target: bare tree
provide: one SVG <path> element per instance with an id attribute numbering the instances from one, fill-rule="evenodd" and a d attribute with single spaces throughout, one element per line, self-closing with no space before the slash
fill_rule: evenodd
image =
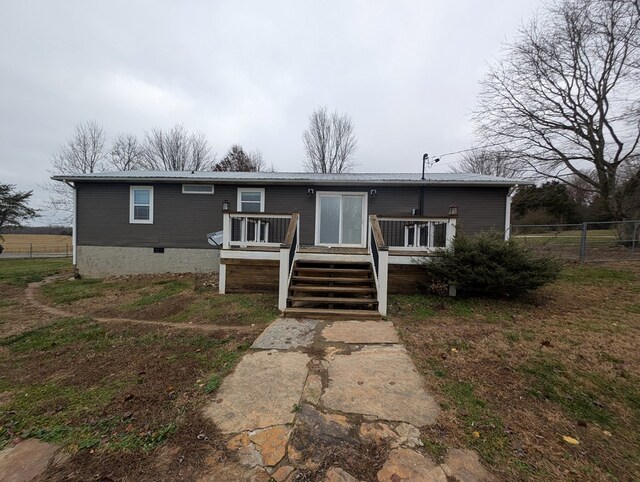
<path id="1" fill-rule="evenodd" d="M 260 152 L 256 151 L 252 153 L 246 153 L 240 144 L 235 144 L 234 143 L 221 161 L 214 165 L 212 170 L 217 171 L 253 172 L 263 171 L 265 168 L 265 163 Z"/>
<path id="2" fill-rule="evenodd" d="M 51 156 L 51 168 L 48 172 L 52 175 L 91 173 L 102 170 L 105 166 L 106 155 L 105 144 L 105 135 L 102 127 L 93 120 L 76 125 L 74 134 Z M 48 205 L 55 213 L 62 216 L 64 222 L 70 222 L 73 212 L 73 190 L 64 183 L 49 181 L 43 185 L 51 194 Z"/>
<path id="3" fill-rule="evenodd" d="M 639 31 L 640 13 L 637 0 L 556 0 L 546 13 L 535 18 L 529 25 L 522 28 L 516 40 L 507 47 L 504 57 L 492 68 L 482 85 L 479 106 L 475 114 L 479 133 L 492 144 L 499 143 L 514 158 L 522 159 L 539 174 L 573 185 L 575 179 L 581 180 L 605 199 L 614 218 L 621 219 L 625 216 L 625 198 L 628 194 L 620 179 L 620 172 L 638 152 L 640 137 L 640 62 Z M 640 170 L 631 177 L 640 180 Z"/>
<path id="4" fill-rule="evenodd" d="M 210 169 L 213 163 L 211 152 L 208 142 L 204 135 L 200 133 L 188 133 L 182 125 L 177 125 L 167 131 L 155 128 L 145 134 L 143 158 L 141 164 L 144 169 L 174 171 L 201 171 Z"/>
<path id="5" fill-rule="evenodd" d="M 102 169 L 106 158 L 105 147 L 105 135 L 102 127 L 94 121 L 90 121 L 76 125 L 74 135 L 65 142 L 52 157 L 52 167 L 55 173 L 92 173 Z"/>
<path id="6" fill-rule="evenodd" d="M 109 165 L 119 171 L 125 171 L 134 170 L 140 168 L 142 161 L 144 152 L 136 136 L 132 134 L 119 134 L 113 141 L 109 154 L 110 158 Z"/>
<path id="7" fill-rule="evenodd" d="M 458 165 L 452 168 L 452 172 L 489 175 L 506 178 L 523 178 L 527 176 L 525 172 L 527 165 L 522 159 L 513 159 L 505 152 L 496 150 L 484 149 L 474 149 L 464 154 Z"/>
<path id="8" fill-rule="evenodd" d="M 357 140 L 354 133 L 354 126 L 349 116 L 345 114 L 341 115 L 336 112 L 329 114 L 326 107 L 319 107 L 309 117 L 309 125 L 303 134 L 303 141 L 305 149 L 306 159 L 304 166 L 307 171 L 322 173 L 342 173 L 351 171 L 356 165 L 352 158 L 357 148 Z"/>

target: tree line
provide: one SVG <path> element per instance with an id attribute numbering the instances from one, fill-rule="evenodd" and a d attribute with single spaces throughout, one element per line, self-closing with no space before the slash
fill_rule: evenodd
<path id="1" fill-rule="evenodd" d="M 141 139 L 130 133 L 119 133 L 108 144 L 104 128 L 94 121 L 88 121 L 76 125 L 73 135 L 62 144 L 52 156 L 50 175 L 81 174 L 109 171 L 125 171 L 138 170 L 244 172 L 275 171 L 273 165 L 268 167 L 260 151 L 247 152 L 239 143 L 232 145 L 222 159 L 217 160 L 205 135 L 199 132 L 190 132 L 180 124 L 168 129 L 154 128 L 145 132 Z M 309 172 L 332 173 L 347 172 L 354 167 L 353 155 L 357 145 L 353 123 L 347 114 L 331 113 L 323 106 L 313 111 L 309 118 L 309 125 L 302 135 L 306 158 L 302 166 Z M 48 207 L 69 222 L 73 208 L 72 189 L 65 184 L 49 181 L 44 186 L 50 193 Z"/>
<path id="2" fill-rule="evenodd" d="M 189 132 L 180 124 L 168 129 L 154 128 L 144 133 L 142 139 L 130 133 L 120 133 L 108 144 L 103 127 L 93 120 L 76 125 L 73 135 L 63 143 L 51 157 L 51 175 L 89 173 L 104 171 L 154 170 L 175 171 L 220 171 L 255 172 L 274 169 L 273 165 L 268 169 L 261 151 L 248 152 L 239 144 L 232 145 L 222 159 L 217 160 L 205 135 L 200 132 Z M 323 106 L 313 111 L 309 118 L 309 125 L 302 134 L 305 154 L 303 166 L 308 172 L 333 173 L 348 172 L 356 166 L 353 157 L 357 147 L 354 125 L 349 116 L 335 111 L 331 113 Z"/>
<path id="3" fill-rule="evenodd" d="M 52 167 L 51 174 L 68 174 L 91 173 L 103 171 L 155 170 L 174 171 L 257 171 L 264 170 L 266 165 L 260 151 L 248 152 L 238 144 L 233 144 L 223 158 L 217 160 L 205 135 L 200 132 L 190 132 L 181 124 L 168 129 L 154 128 L 145 132 L 141 139 L 130 133 L 117 134 L 109 144 L 103 127 L 93 120 L 76 125 L 73 135 L 62 144 L 51 158 Z"/>

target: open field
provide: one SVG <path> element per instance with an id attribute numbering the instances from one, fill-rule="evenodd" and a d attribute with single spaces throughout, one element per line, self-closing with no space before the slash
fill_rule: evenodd
<path id="1" fill-rule="evenodd" d="M 72 236 L 41 234 L 4 234 L 0 240 L 0 244 L 4 245 L 4 253 L 11 254 L 26 254 L 30 253 L 45 254 L 66 254 L 70 256 L 72 252 Z"/>
<path id="2" fill-rule="evenodd" d="M 249 295 L 241 301 L 221 303 L 207 312 L 210 324 L 249 323 L 242 316 L 243 310 L 255 310 L 251 316 L 254 326 L 238 330 L 210 329 L 203 331 L 120 322 L 99 323 L 87 316 L 60 318 L 41 312 L 24 301 L 24 289 L 27 282 L 37 281 L 57 271 L 70 272 L 70 263 L 64 260 L 28 260 L 0 260 L 0 448 L 16 438 L 33 437 L 63 445 L 70 455 L 69 461 L 43 475 L 42 480 L 193 480 L 204 464 L 205 456 L 224 461 L 228 454 L 216 427 L 201 416 L 201 407 L 270 319 L 258 302 L 254 309 Z M 73 303 L 93 299 L 93 308 L 126 299 L 124 313 L 140 317 L 152 315 L 144 309 L 186 296 L 195 304 L 220 296 L 203 281 L 196 283 L 196 278 L 150 277 L 146 282 L 141 278 L 105 282 L 82 280 L 73 289 L 63 281 L 54 283 L 46 296 L 64 308 L 75 307 Z M 185 315 L 184 322 L 189 323 L 191 315 Z"/>
<path id="3" fill-rule="evenodd" d="M 580 260 L 582 234 L 581 230 L 550 231 L 542 233 L 524 233 L 514 229 L 512 239 L 516 240 L 534 251 L 544 255 L 551 256 L 559 259 L 576 261 Z M 640 260 L 640 242 L 632 243 L 630 238 L 626 243 L 621 243 L 617 233 L 612 229 L 595 230 L 588 230 L 586 234 L 585 255 L 585 261 L 605 261 Z"/>
<path id="4" fill-rule="evenodd" d="M 524 234 L 514 233 L 514 239 L 520 239 L 532 245 L 538 245 L 551 243 L 565 245 L 580 245 L 582 234 L 582 230 L 565 230 L 563 231 L 551 231 L 543 233 L 536 233 Z M 615 243 L 618 238 L 615 230 L 609 229 L 603 230 L 587 230 L 587 241 L 596 242 L 602 242 Z"/>
<path id="5" fill-rule="evenodd" d="M 444 411 L 437 425 L 423 432 L 425 444 L 436 457 L 442 456 L 446 447 L 468 447 L 477 450 L 501 480 L 640 480 L 640 296 L 640 264 L 631 263 L 606 265 L 568 265 L 559 281 L 524 300 L 445 299 L 429 296 L 396 296 L 390 302 L 390 316 L 400 328 L 401 336 Z M 572 445 L 563 440 L 564 435 L 577 439 L 580 445 Z"/>

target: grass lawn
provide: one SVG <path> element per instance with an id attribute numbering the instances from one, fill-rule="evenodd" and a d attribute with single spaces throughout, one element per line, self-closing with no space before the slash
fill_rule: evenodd
<path id="1" fill-rule="evenodd" d="M 66 258 L 36 259 L 0 259 L 0 284 L 9 284 L 15 286 L 25 286 L 30 283 L 40 281 L 46 277 L 50 276 L 59 272 L 67 271 L 71 274 L 72 265 L 70 259 Z"/>
<path id="2" fill-rule="evenodd" d="M 43 299 L 48 303 L 59 306 L 73 313 L 102 317 L 165 321 L 169 322 L 214 324 L 221 325 L 257 325 L 269 323 L 278 315 L 276 295 L 262 294 L 230 295 L 219 295 L 216 289 L 209 286 L 209 277 L 205 275 L 160 275 L 158 276 L 135 276 L 102 280 L 98 279 L 63 280 L 48 284 L 42 288 Z"/>
<path id="3" fill-rule="evenodd" d="M 395 296 L 390 299 L 390 316 L 399 326 L 402 338 L 443 409 L 437 425 L 423 432 L 425 446 L 437 458 L 444 454 L 446 447 L 467 447 L 475 449 L 501 480 L 640 480 L 640 302 L 640 264 L 630 264 L 568 266 L 558 282 L 523 300 L 444 299 L 430 296 Z M 579 445 L 566 443 L 564 436 L 578 439 Z"/>
<path id="4" fill-rule="evenodd" d="M 57 318 L 39 312 L 24 300 L 23 290 L 26 283 L 68 268 L 68 263 L 48 260 L 12 260 L 0 262 L 0 303 L 0 448 L 18 438 L 33 437 L 62 445 L 70 454 L 69 461 L 43 475 L 45 480 L 171 480 L 195 478 L 208 456 L 224 458 L 226 454 L 223 438 L 213 424 L 201 416 L 202 407 L 270 319 L 271 313 L 253 302 L 253 298 L 232 297 L 226 305 L 202 277 L 135 277 L 108 281 L 88 280 L 55 282 L 41 296 L 65 308 L 75 309 L 79 315 L 68 318 Z M 181 296 L 203 308 L 207 316 L 216 313 L 213 323 L 248 323 L 255 313 L 255 327 L 241 330 L 183 330 L 129 323 L 97 323 L 81 311 L 80 305 L 90 300 L 92 308 L 108 310 L 108 305 L 125 301 L 116 312 L 139 317 L 152 315 L 151 308 L 174 302 L 183 308 L 162 319 L 183 316 L 183 321 L 197 319 L 190 306 L 176 301 Z"/>

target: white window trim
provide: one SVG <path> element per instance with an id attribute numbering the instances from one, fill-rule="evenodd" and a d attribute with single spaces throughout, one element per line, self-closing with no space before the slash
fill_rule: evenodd
<path id="1" fill-rule="evenodd" d="M 354 247 L 367 247 L 367 231 L 368 209 L 368 192 L 338 191 L 316 191 L 316 208 L 315 231 L 315 246 Z M 363 197 L 362 229 L 361 234 L 361 244 L 355 244 L 337 243 L 339 244 L 323 243 L 320 242 L 320 198 L 323 196 L 331 196 L 334 195 L 338 195 L 342 196 L 346 195 Z M 339 239 L 342 239 L 342 205 L 340 211 Z"/>
<path id="2" fill-rule="evenodd" d="M 154 214 L 154 190 L 153 186 L 139 186 L 130 186 L 130 224 L 153 224 Z M 140 189 L 150 190 L 149 215 L 149 220 L 138 220 L 134 219 L 134 191 L 137 190 L 142 190 Z"/>
<path id="3" fill-rule="evenodd" d="M 265 212 L 265 188 L 237 188 L 237 208 L 238 212 L 242 212 L 242 193 L 247 192 L 261 192 L 260 212 Z"/>
<path id="4" fill-rule="evenodd" d="M 210 184 L 182 184 L 182 193 L 185 194 L 199 194 L 210 195 L 214 194 L 215 188 L 214 190 L 214 185 Z M 206 186 L 211 188 L 210 192 L 202 191 L 185 191 L 185 186 Z"/>

